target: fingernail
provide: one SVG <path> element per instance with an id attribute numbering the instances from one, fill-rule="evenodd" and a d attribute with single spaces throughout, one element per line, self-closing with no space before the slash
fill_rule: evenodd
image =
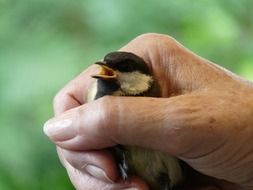
<path id="1" fill-rule="evenodd" d="M 92 165 L 88 165 L 84 167 L 84 169 L 87 173 L 96 178 L 107 183 L 114 183 L 114 181 L 109 178 L 105 172 L 106 171 L 104 171 L 100 168 L 96 166 Z"/>
<path id="2" fill-rule="evenodd" d="M 69 139 L 74 137 L 75 135 L 74 131 L 71 126 L 72 126 L 72 122 L 73 123 L 71 119 L 63 119 L 65 120 L 60 120 L 52 122 L 50 121 L 46 122 L 43 129 L 45 134 L 50 137 L 54 139 L 52 140 L 57 140 L 61 141 Z"/>

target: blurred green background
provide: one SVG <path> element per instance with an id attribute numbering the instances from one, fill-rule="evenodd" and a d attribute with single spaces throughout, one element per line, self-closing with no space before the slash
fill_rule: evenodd
<path id="1" fill-rule="evenodd" d="M 147 32 L 155 32 L 169 34 L 198 54 L 219 64 L 248 79 L 253 81 L 253 10 L 253 0 L 197 0 L 193 1 L 185 0 L 148 0 L 144 1 L 130 0 L 125 1 L 109 0 L 77 0 L 73 1 L 67 0 L 0 0 L 0 139 L 0 190 L 46 189 L 61 190 L 73 189 L 64 170 L 61 166 L 57 158 L 54 147 L 43 134 L 42 129 L 43 123 L 52 116 L 52 100 L 57 91 L 80 72 L 96 60 L 100 59 L 108 52 L 116 50 L 138 35 Z"/>

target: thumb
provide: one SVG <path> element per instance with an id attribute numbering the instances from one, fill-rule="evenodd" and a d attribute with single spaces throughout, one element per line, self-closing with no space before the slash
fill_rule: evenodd
<path id="1" fill-rule="evenodd" d="M 221 143 L 219 131 L 214 127 L 216 118 L 214 111 L 210 112 L 212 104 L 213 98 L 210 92 L 204 92 L 202 93 L 196 93 L 169 98 L 133 97 L 105 97 L 98 100 L 73 109 L 48 121 L 44 126 L 44 130 L 51 140 L 61 147 L 73 150 L 86 150 L 106 148 L 118 144 L 129 145 L 133 145 L 155 149 L 167 152 L 177 156 L 181 156 L 186 153 L 193 152 L 194 148 L 202 151 L 197 154 L 203 154 L 218 146 L 217 142 Z"/>

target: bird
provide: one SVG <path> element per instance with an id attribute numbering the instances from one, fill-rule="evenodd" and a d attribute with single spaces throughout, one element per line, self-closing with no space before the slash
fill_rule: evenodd
<path id="1" fill-rule="evenodd" d="M 93 63 L 100 67 L 99 73 L 90 76 L 96 80 L 88 92 L 88 102 L 96 100 L 106 95 L 117 96 L 135 96 L 158 97 L 160 96 L 159 86 L 146 62 L 140 57 L 131 52 L 117 51 L 106 54 L 102 61 L 100 61 Z M 123 180 L 127 180 L 131 174 L 141 177 L 148 185 L 151 189 L 158 190 L 174 190 L 184 177 L 182 168 L 180 162 L 177 158 L 160 151 L 134 146 L 117 145 L 110 148 L 110 150 L 114 156 L 119 170 L 120 175 Z"/>

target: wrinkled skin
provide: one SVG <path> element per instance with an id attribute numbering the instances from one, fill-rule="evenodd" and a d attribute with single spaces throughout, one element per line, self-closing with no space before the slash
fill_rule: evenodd
<path id="1" fill-rule="evenodd" d="M 127 187 L 134 187 L 141 190 L 148 189 L 144 181 L 133 175 L 129 181 L 123 182 L 118 179 L 118 173 L 112 156 L 104 149 L 117 144 L 134 145 L 155 149 L 167 152 L 183 160 L 196 170 L 206 175 L 217 178 L 211 186 L 204 186 L 194 189 L 203 190 L 219 189 L 226 190 L 253 189 L 253 84 L 194 54 L 181 45 L 174 39 L 166 35 L 154 34 L 144 34 L 133 40 L 119 50 L 131 52 L 143 58 L 153 70 L 155 77 L 161 88 L 162 98 L 136 97 L 105 97 L 90 103 L 86 103 L 86 92 L 94 81 L 90 76 L 98 71 L 93 65 L 68 84 L 56 95 L 54 102 L 55 117 L 48 121 L 43 130 L 57 146 L 59 156 L 68 173 L 71 180 L 77 190 L 98 189 L 123 189 Z M 58 123 L 65 119 L 65 125 Z M 91 167 L 96 166 L 95 170 Z"/>

